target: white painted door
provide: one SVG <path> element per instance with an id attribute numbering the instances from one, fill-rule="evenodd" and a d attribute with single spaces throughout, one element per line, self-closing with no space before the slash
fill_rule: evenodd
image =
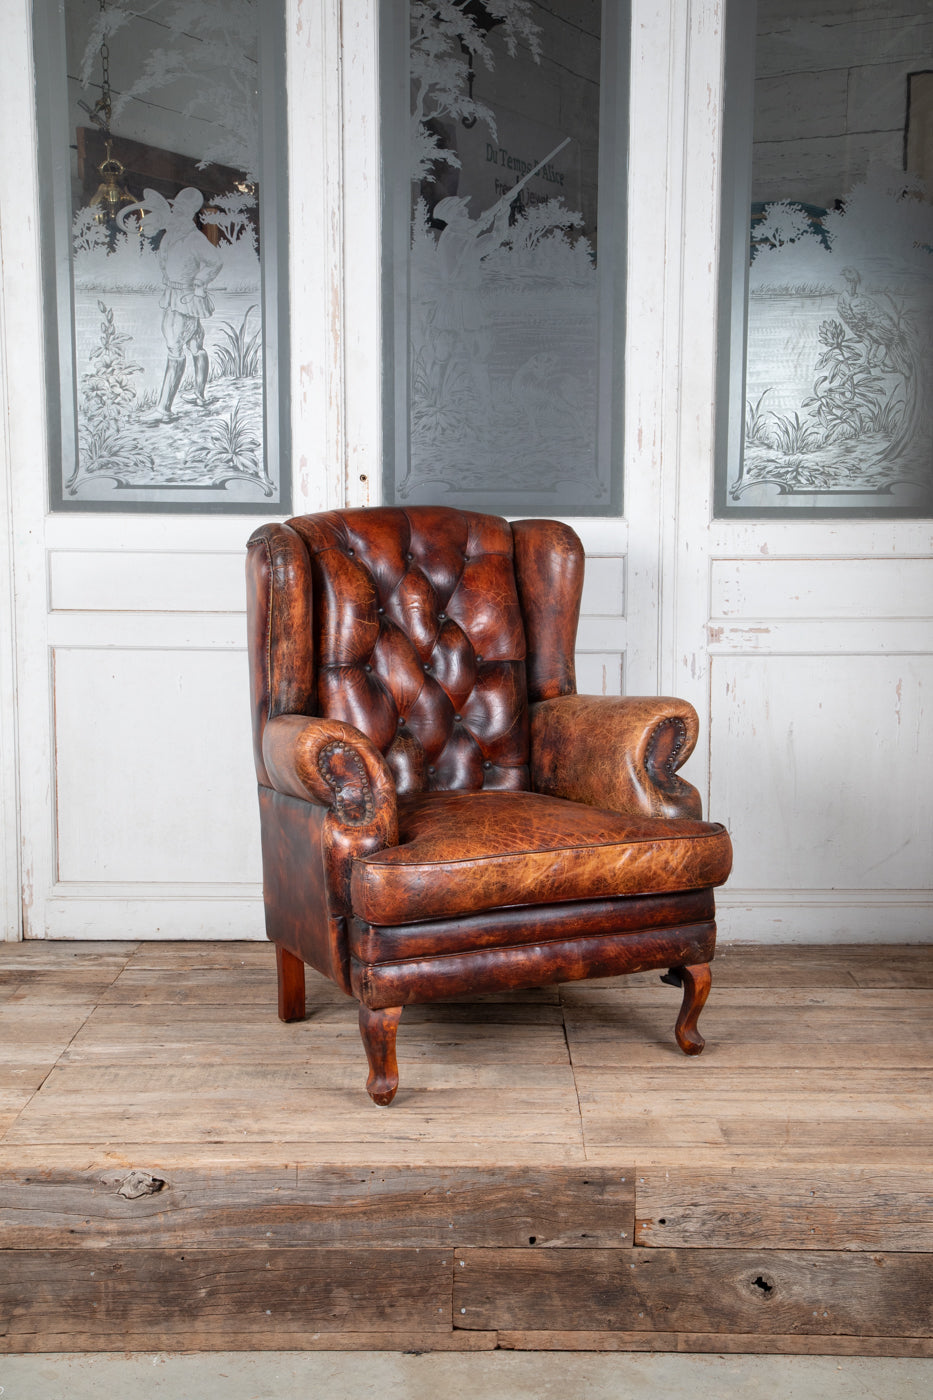
<path id="1" fill-rule="evenodd" d="M 671 296 L 682 326 L 672 399 L 677 405 L 672 490 L 661 561 L 663 685 L 690 696 L 708 719 L 708 742 L 693 771 L 703 773 L 710 814 L 730 825 L 736 854 L 733 876 L 718 899 L 720 932 L 725 937 L 809 941 L 925 939 L 932 935 L 933 741 L 929 720 L 933 659 L 933 568 L 930 519 L 711 518 L 710 482 L 717 449 L 709 415 L 719 380 L 712 373 L 710 247 L 714 244 L 717 171 L 709 165 L 715 75 L 722 61 L 721 37 L 700 22 L 702 6 L 692 6 L 687 61 L 683 220 L 667 244 L 681 248 L 682 291 Z M 931 41 L 928 6 L 803 6 L 792 0 L 761 0 L 757 110 L 784 138 L 760 147 L 753 198 L 774 199 L 781 172 L 812 205 L 840 165 L 871 173 L 880 158 L 899 167 L 903 150 L 907 70 L 918 66 Z M 832 258 L 808 232 L 809 244 L 828 264 L 829 295 L 821 298 L 819 341 L 806 364 L 812 395 L 826 390 L 826 347 L 841 344 L 868 388 L 898 385 L 872 343 L 858 344 L 845 288 L 847 252 Z M 862 241 L 863 268 L 875 268 L 881 286 L 892 265 L 893 219 L 884 217 L 880 245 L 874 255 L 857 223 L 863 208 L 853 194 L 834 231 L 847 219 L 849 248 Z M 848 438 L 827 434 L 822 454 L 778 457 L 778 470 L 798 470 L 806 483 L 813 462 L 856 460 Z M 805 418 L 814 437 L 822 404 L 811 400 Z M 747 23 L 751 7 L 730 5 L 725 16 Z M 877 319 L 898 300 L 878 292 Z M 909 198 L 902 217 L 918 218 L 918 205 Z M 775 431 L 793 415 L 771 414 Z M 910 179 L 894 170 L 895 192 Z M 928 377 L 921 415 L 930 412 Z M 747 249 L 747 201 L 741 239 Z M 879 460 L 900 462 L 893 450 Z"/>
<path id="2" fill-rule="evenodd" d="M 736 873 L 719 901 L 724 936 L 781 940 L 928 937 L 930 863 L 929 730 L 921 722 L 931 680 L 930 522 L 712 521 L 723 34 L 719 0 L 633 0 L 623 518 L 576 522 L 591 558 L 580 640 L 580 688 L 683 694 L 700 711 L 705 739 L 687 769 L 713 817 L 731 825 L 736 848 Z M 2 735 L 6 936 L 19 937 L 19 877 L 26 936 L 67 938 L 262 937 L 257 828 L 248 731 L 241 570 L 247 518 L 51 516 L 46 508 L 47 457 L 28 0 L 10 0 L 0 17 L 0 86 L 7 95 L 8 142 L 22 157 L 1 171 L 3 269 L 0 340 L 6 424 L 2 464 L 12 526 L 0 549 L 4 642 L 0 652 Z M 296 511 L 375 502 L 381 472 L 380 351 L 372 313 L 381 293 L 376 0 L 290 1 L 288 29 L 292 339 L 291 389 Z"/>
<path id="3" fill-rule="evenodd" d="M 247 536 L 269 513 L 231 517 L 49 513 L 45 369 L 30 1 L 12 0 L 0 12 L 0 82 L 10 107 L 10 139 L 18 154 L 0 169 L 0 345 L 5 431 L 0 443 L 5 527 L 0 545 L 3 871 L 3 933 L 6 938 L 261 938 L 264 932 L 255 783 L 249 738 L 243 571 Z M 355 226 L 379 234 L 375 151 L 356 139 L 353 188 L 343 186 L 344 131 L 357 131 L 360 111 L 375 101 L 375 25 L 371 6 L 330 3 L 306 7 L 289 4 L 288 81 L 292 143 L 288 217 L 292 230 L 292 422 L 296 513 L 368 499 L 368 480 L 378 480 L 377 427 L 360 414 L 349 437 L 345 403 L 378 395 L 378 335 L 373 334 L 371 310 L 379 301 L 360 264 L 350 288 L 343 276 Z M 353 53 L 352 80 L 342 87 L 343 52 Z"/>

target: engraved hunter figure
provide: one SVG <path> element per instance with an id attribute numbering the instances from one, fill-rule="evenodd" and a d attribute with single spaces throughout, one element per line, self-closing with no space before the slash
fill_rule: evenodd
<path id="1" fill-rule="evenodd" d="M 435 300 L 429 319 L 432 334 L 434 358 L 440 364 L 441 392 L 454 386 L 457 372 L 462 372 L 475 397 L 473 410 L 483 423 L 492 413 L 492 397 L 488 361 L 491 346 L 481 294 L 483 277 L 482 259 L 508 238 L 509 203 L 501 199 L 494 209 L 474 221 L 468 211 L 469 197 L 447 196 L 434 207 L 433 217 L 445 225 L 438 240 L 436 253 L 438 277 Z"/>
<path id="2" fill-rule="evenodd" d="M 208 355 L 204 348 L 203 320 L 213 314 L 214 304 L 206 289 L 222 269 L 223 258 L 193 220 L 203 204 L 203 196 L 196 188 L 186 187 L 170 202 L 155 191 L 146 188 L 143 200 L 120 212 L 120 223 L 125 229 L 127 216 L 142 210 L 140 231 L 149 236 L 164 230 L 158 253 L 164 288 L 160 302 L 162 310 L 162 333 L 166 344 L 167 358 L 159 401 L 154 410 L 143 421 L 152 425 L 174 419 L 173 403 L 184 376 L 187 352 L 191 354 L 194 388 L 182 398 L 196 406 L 207 407 L 205 393 L 209 370 Z"/>
<path id="3" fill-rule="evenodd" d="M 434 358 L 440 364 L 441 394 L 460 371 L 473 389 L 474 399 L 473 411 L 480 417 L 480 432 L 492 417 L 493 405 L 488 358 L 492 347 L 481 294 L 484 275 L 483 259 L 508 241 L 516 204 L 523 189 L 571 140 L 567 136 L 554 150 L 525 174 L 504 196 L 474 220 L 468 211 L 470 196 L 445 196 L 432 210 L 433 219 L 444 224 L 436 246 L 436 299 L 428 318 L 433 341 Z"/>

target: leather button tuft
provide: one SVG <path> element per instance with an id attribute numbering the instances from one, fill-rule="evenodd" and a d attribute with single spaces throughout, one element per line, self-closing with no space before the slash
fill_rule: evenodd
<path id="1" fill-rule="evenodd" d="M 428 774 L 433 775 L 436 771 L 435 767 L 429 765 L 427 769 Z"/>
<path id="2" fill-rule="evenodd" d="M 364 668 L 365 672 L 372 672 L 372 668 L 373 669 L 371 664 L 366 664 Z"/>
<path id="3" fill-rule="evenodd" d="M 385 613 L 385 608 L 381 606 L 377 608 L 377 613 L 381 615 Z"/>
<path id="4" fill-rule="evenodd" d="M 454 720 L 457 724 L 458 723 L 462 722 L 462 717 L 458 714 L 454 716 Z"/>
<path id="5" fill-rule="evenodd" d="M 428 674 L 430 673 L 432 668 L 429 664 L 425 664 L 423 668 L 425 673 Z"/>
<path id="6" fill-rule="evenodd" d="M 492 766 L 491 761 L 487 760 L 483 764 L 484 769 L 489 770 Z"/>
<path id="7" fill-rule="evenodd" d="M 414 557 L 412 553 L 408 552 L 405 556 L 406 560 L 410 562 L 412 561 Z"/>
<path id="8" fill-rule="evenodd" d="M 444 611 L 438 614 L 438 620 L 442 622 L 447 621 L 447 615 Z"/>
<path id="9" fill-rule="evenodd" d="M 348 556 L 354 556 L 355 552 L 353 548 L 348 547 L 347 552 Z"/>
<path id="10" fill-rule="evenodd" d="M 475 659 L 477 663 L 482 663 L 484 657 L 480 654 L 476 654 Z"/>

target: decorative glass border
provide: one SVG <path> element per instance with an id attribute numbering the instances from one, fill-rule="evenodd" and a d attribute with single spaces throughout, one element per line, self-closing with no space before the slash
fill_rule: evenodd
<path id="1" fill-rule="evenodd" d="M 258 15 L 258 199 L 244 183 L 244 206 L 255 206 L 260 234 L 258 270 L 246 295 L 224 271 L 223 249 L 232 247 L 211 225 L 223 222 L 224 210 L 207 207 L 210 195 L 194 188 L 191 174 L 168 197 L 148 188 L 111 220 L 111 228 L 138 232 L 139 247 L 153 262 L 169 228 L 205 252 L 193 285 L 180 284 L 165 250 L 159 262 L 161 286 L 148 288 L 150 337 L 156 337 L 164 372 L 150 370 L 148 395 L 136 395 L 144 376 L 128 327 L 101 294 L 92 309 L 87 291 L 76 293 L 74 225 L 70 150 L 76 140 L 67 93 L 65 0 L 34 0 L 34 26 L 49 441 L 49 498 L 51 511 L 147 513 L 285 514 L 291 505 L 288 381 L 288 269 L 284 0 L 264 0 Z M 78 362 L 75 310 L 95 321 L 96 345 Z M 91 123 L 103 124 L 88 102 L 87 141 L 97 139 Z M 241 211 L 236 236 L 257 241 Z M 119 120 L 114 118 L 114 156 L 120 153 Z M 92 242 L 101 236 L 87 217 Z M 89 405 L 99 409 L 98 419 L 89 420 Z M 99 168 L 95 154 L 88 154 L 89 167 Z M 146 450 L 158 442 L 162 458 Z"/>

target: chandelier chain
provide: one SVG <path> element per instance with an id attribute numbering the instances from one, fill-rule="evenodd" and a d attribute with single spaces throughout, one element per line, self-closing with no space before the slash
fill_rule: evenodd
<path id="1" fill-rule="evenodd" d="M 112 105 L 110 75 L 110 53 L 106 33 L 104 31 L 99 51 L 101 60 L 102 78 L 100 109 L 106 116 L 106 128 L 108 132 L 112 113 Z M 106 0 L 99 0 L 99 9 L 102 16 L 106 10 Z"/>

